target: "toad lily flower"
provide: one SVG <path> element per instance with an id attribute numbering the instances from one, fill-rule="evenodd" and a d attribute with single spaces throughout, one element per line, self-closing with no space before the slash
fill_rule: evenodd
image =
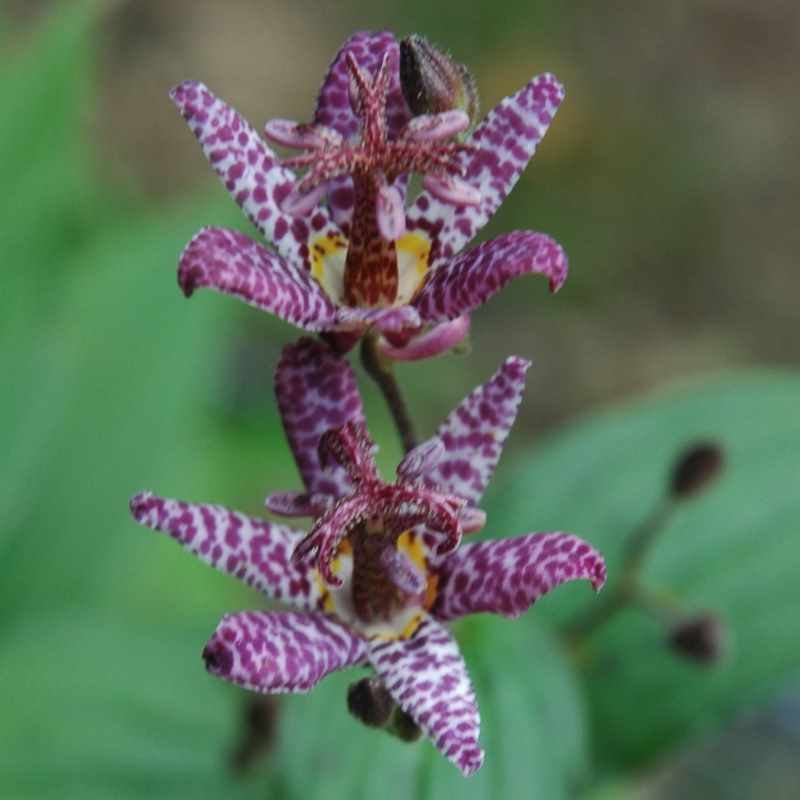
<path id="1" fill-rule="evenodd" d="M 368 664 L 400 707 L 409 714 L 445 757 L 469 775 L 482 765 L 477 704 L 463 658 L 445 623 L 471 613 L 492 612 L 515 618 L 554 586 L 573 579 L 589 579 L 596 590 L 605 582 L 603 557 L 575 536 L 557 531 L 457 546 L 462 534 L 480 528 L 486 517 L 476 506 L 500 456 L 521 397 L 528 362 L 510 357 L 490 380 L 467 397 L 442 424 L 434 438 L 409 453 L 397 469 L 397 481 L 388 484 L 378 477 L 353 375 L 345 361 L 319 342 L 303 340 L 285 349 L 276 374 L 276 393 L 285 429 L 305 486 L 303 493 L 281 493 L 267 498 L 268 508 L 288 516 L 309 515 L 316 519 L 309 534 L 213 505 L 192 504 L 141 493 L 130 501 L 135 520 L 169 535 L 206 562 L 295 609 L 291 611 L 254 611 L 225 615 L 203 652 L 209 672 L 256 692 L 307 692 L 332 670 Z"/>
<path id="2" fill-rule="evenodd" d="M 310 332 L 329 332 L 340 350 L 345 351 L 371 326 L 382 334 L 378 345 L 390 358 L 410 360 L 434 355 L 455 345 L 468 333 L 469 313 L 516 276 L 539 272 L 556 292 L 566 278 L 567 262 L 562 248 L 545 234 L 517 230 L 461 253 L 500 206 L 534 153 L 563 98 L 563 89 L 551 74 L 541 75 L 500 103 L 464 141 L 452 138 L 469 127 L 469 116 L 458 108 L 412 117 L 401 90 L 398 43 L 390 33 L 358 33 L 349 39 L 332 63 L 319 94 L 313 121 L 305 125 L 277 118 L 265 125 L 268 138 L 302 152 L 283 163 L 241 116 L 200 83 L 188 82 L 175 88 L 171 96 L 200 143 L 210 163 L 240 207 L 275 249 L 268 249 L 236 231 L 212 227 L 203 229 L 187 246 L 180 259 L 178 281 L 187 297 L 198 287 L 210 287 L 239 298 Z M 407 207 L 406 188 L 410 173 L 423 174 L 423 191 Z"/>

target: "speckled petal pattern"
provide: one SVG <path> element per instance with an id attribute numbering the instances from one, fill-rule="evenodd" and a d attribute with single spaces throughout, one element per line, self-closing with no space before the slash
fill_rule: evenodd
<path id="1" fill-rule="evenodd" d="M 272 598 L 305 610 L 317 608 L 318 591 L 307 566 L 291 562 L 291 552 L 304 534 L 281 525 L 250 517 L 217 505 L 195 504 L 156 496 L 149 492 L 143 492 L 131 498 L 130 507 L 134 519 L 141 524 L 169 535 L 185 548 L 216 569 L 235 577 Z"/>
<path id="2" fill-rule="evenodd" d="M 526 231 L 517 231 L 497 237 L 457 256 L 449 262 L 432 271 L 413 303 L 424 322 L 435 322 L 454 319 L 472 310 L 485 302 L 514 278 L 530 274 L 541 274 L 548 278 L 551 291 L 557 291 L 566 279 L 568 264 L 564 251 L 554 240 L 543 234 Z"/>
<path id="3" fill-rule="evenodd" d="M 518 357 L 509 357 L 491 379 L 476 389 L 461 402 L 445 420 L 435 434 L 444 443 L 445 453 L 426 475 L 426 479 L 454 494 L 467 499 L 470 504 L 477 505 L 492 475 L 501 455 L 503 446 L 515 419 L 524 388 L 526 374 L 531 362 Z"/>
<path id="4" fill-rule="evenodd" d="M 430 265 L 434 268 L 460 251 L 488 221 L 514 186 L 547 130 L 564 96 L 563 88 L 552 74 L 544 74 L 534 78 L 516 94 L 506 98 L 492 110 L 467 141 L 473 148 L 460 156 L 466 183 L 480 192 L 481 202 L 475 207 L 454 206 L 437 200 L 429 191 L 422 192 L 408 212 L 408 230 L 425 229 L 434 239 Z"/>
<path id="5" fill-rule="evenodd" d="M 269 693 L 307 692 L 330 672 L 364 662 L 367 649 L 365 641 L 331 618 L 321 613 L 302 614 L 287 612 L 243 612 L 224 616 L 203 652 L 203 658 L 210 673 L 254 691 Z"/>
<path id="6" fill-rule="evenodd" d="M 232 295 L 255 307 L 272 313 L 284 320 L 309 331 L 319 331 L 331 328 L 335 323 L 339 311 L 307 270 L 291 265 L 277 255 L 237 231 L 211 227 L 202 229 L 186 247 L 179 261 L 178 282 L 187 298 L 199 287 L 208 287 L 225 294 Z"/>
<path id="7" fill-rule="evenodd" d="M 465 665 L 457 644 L 447 629 L 432 619 L 425 619 L 411 639 L 374 644 L 368 658 L 394 699 L 416 722 L 427 736 L 431 738 L 438 750 L 466 775 L 472 774 L 482 765 L 484 755 L 478 743 L 480 720 L 474 694 Z"/>
<path id="8" fill-rule="evenodd" d="M 171 90 L 171 98 L 195 135 L 212 167 L 237 203 L 268 240 L 273 243 L 283 257 L 298 267 L 309 267 L 308 241 L 310 236 L 340 235 L 339 229 L 331 220 L 326 210 L 320 206 L 307 218 L 294 218 L 281 212 L 278 205 L 291 190 L 295 177 L 291 171 L 281 166 L 275 154 L 248 123 L 232 108 L 219 99 L 203 83 L 188 81 Z"/>
<path id="9" fill-rule="evenodd" d="M 569 533 L 551 532 L 524 535 L 505 539 L 485 541 L 464 546 L 443 561 L 439 568 L 438 598 L 432 612 L 439 620 L 451 620 L 471 613 L 490 612 L 513 618 L 523 613 L 539 598 L 564 582 L 581 579 L 589 580 L 596 591 L 605 583 L 606 571 L 602 556 L 584 541 Z"/>
<path id="10" fill-rule="evenodd" d="M 360 122 L 351 107 L 349 96 L 350 76 L 346 67 L 346 59 L 348 52 L 352 54 L 361 68 L 373 76 L 380 66 L 385 53 L 389 51 L 393 60 L 391 81 L 386 104 L 388 132 L 392 138 L 396 137 L 411 117 L 401 91 L 399 80 L 399 46 L 391 32 L 358 32 L 348 39 L 332 61 L 319 93 L 313 122 L 332 128 L 349 140 L 360 134 Z M 333 219 L 348 235 L 354 204 L 353 180 L 347 176 L 333 180 L 329 188 L 328 201 Z M 405 191 L 405 178 L 396 186 L 404 197 Z"/>
<path id="11" fill-rule="evenodd" d="M 326 470 L 321 467 L 318 451 L 320 437 L 325 431 L 343 426 L 348 422 L 364 422 L 364 414 L 354 375 L 346 361 L 320 342 L 305 338 L 284 348 L 275 376 L 275 392 L 285 431 L 308 494 L 319 493 L 342 497 L 353 489 L 344 467 L 333 462 Z"/>

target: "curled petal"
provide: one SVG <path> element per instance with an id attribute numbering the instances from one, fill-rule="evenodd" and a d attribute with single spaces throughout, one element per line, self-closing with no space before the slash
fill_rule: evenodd
<path id="1" fill-rule="evenodd" d="M 439 568 L 439 583 L 436 603 L 432 611 L 436 618 L 445 621 L 454 619 L 470 613 L 491 612 L 510 617 L 517 617 L 531 606 L 540 597 L 564 582 L 580 579 L 588 579 L 597 592 L 606 580 L 606 569 L 602 556 L 588 544 L 571 534 L 555 532 L 533 534 L 466 545 L 444 561 Z"/>
<path id="2" fill-rule="evenodd" d="M 515 419 L 525 384 L 525 376 L 531 362 L 518 357 L 509 357 L 491 379 L 476 389 L 461 402 L 439 427 L 437 434 L 445 446 L 445 453 L 426 476 L 431 483 L 453 494 L 464 498 L 473 506 L 478 504 L 498 462 L 506 439 Z"/>
<path id="3" fill-rule="evenodd" d="M 433 196 L 444 203 L 459 206 L 474 207 L 479 205 L 481 200 L 480 191 L 466 181 L 452 175 L 426 175 L 423 181 L 424 188 Z"/>
<path id="4" fill-rule="evenodd" d="M 485 302 L 514 278 L 530 274 L 541 274 L 548 278 L 550 290 L 556 292 L 566 279 L 568 265 L 564 251 L 554 240 L 543 234 L 526 231 L 516 231 L 493 239 L 457 256 L 447 263 L 428 273 L 428 279 L 412 302 L 425 322 L 444 321 L 466 314 Z"/>
<path id="5" fill-rule="evenodd" d="M 324 470 L 319 460 L 318 449 L 321 436 L 327 430 L 342 426 L 351 421 L 363 422 L 364 414 L 354 375 L 347 362 L 320 342 L 305 338 L 284 348 L 275 375 L 275 392 L 284 428 L 307 492 L 312 495 L 325 494 L 337 498 L 350 493 L 352 485 L 344 468 L 334 465 Z"/>
<path id="6" fill-rule="evenodd" d="M 187 298 L 199 287 L 208 287 L 225 294 L 234 296 L 251 305 L 274 314 L 284 320 L 309 331 L 319 331 L 329 329 L 335 322 L 337 310 L 329 298 L 306 270 L 292 266 L 278 255 L 268 250 L 239 232 L 220 228 L 204 228 L 190 241 L 179 259 L 178 282 Z"/>
<path id="7" fill-rule="evenodd" d="M 396 346 L 383 338 L 378 339 L 377 346 L 378 351 L 385 357 L 399 361 L 412 361 L 430 358 L 445 353 L 462 342 L 469 333 L 470 325 L 470 316 L 466 314 L 452 320 L 434 325 L 429 330 L 410 339 L 407 344 Z"/>
<path id="8" fill-rule="evenodd" d="M 364 661 L 367 649 L 365 641 L 344 626 L 322 613 L 244 612 L 224 616 L 202 653 L 209 673 L 254 691 L 269 693 L 307 692 L 328 674 L 336 670 L 356 665 Z"/>
<path id="9" fill-rule="evenodd" d="M 431 254 L 431 266 L 435 268 L 463 249 L 492 216 L 514 186 L 547 130 L 564 96 L 564 90 L 552 74 L 544 74 L 534 78 L 516 94 L 506 98 L 490 112 L 467 140 L 468 147 L 458 156 L 458 164 L 467 183 L 480 193 L 480 204 L 459 210 L 448 201 L 443 202 L 430 190 L 422 192 L 407 213 L 409 230 L 438 230 Z"/>
<path id="10" fill-rule="evenodd" d="M 326 210 L 320 206 L 309 222 L 292 218 L 280 210 L 280 202 L 290 190 L 295 177 L 291 171 L 281 165 L 276 155 L 241 116 L 217 97 L 202 83 L 189 81 L 174 88 L 170 96 L 194 133 L 214 170 L 237 203 L 266 238 L 274 243 L 280 255 L 300 268 L 309 269 L 308 242 L 312 229 L 315 236 L 339 236 L 342 232 L 331 220 Z"/>
<path id="11" fill-rule="evenodd" d="M 395 241 L 405 233 L 405 211 L 403 194 L 394 186 L 384 185 L 378 191 L 376 202 L 376 215 L 378 228 L 382 237 L 389 241 Z"/>
<path id="12" fill-rule="evenodd" d="M 438 437 L 434 437 L 417 446 L 407 453 L 398 466 L 396 472 L 399 479 L 406 481 L 414 481 L 433 469 L 445 452 L 444 444 Z"/>
<path id="13" fill-rule="evenodd" d="M 464 775 L 470 775 L 482 766 L 484 755 L 478 743 L 480 720 L 474 693 L 464 662 L 456 642 L 444 627 L 432 619 L 425 619 L 411 639 L 373 644 L 368 656 L 371 664 L 396 702 L 408 713 L 444 756 L 458 767 Z"/>
<path id="14" fill-rule="evenodd" d="M 289 558 L 303 534 L 283 526 L 247 516 L 220 506 L 188 503 L 156 496 L 149 492 L 143 492 L 133 497 L 130 502 L 131 513 L 137 522 L 150 528 L 167 534 L 206 563 L 221 571 L 233 576 L 274 599 L 293 604 L 302 609 L 316 608 L 318 592 L 311 578 L 309 568 L 303 564 L 293 564 Z"/>

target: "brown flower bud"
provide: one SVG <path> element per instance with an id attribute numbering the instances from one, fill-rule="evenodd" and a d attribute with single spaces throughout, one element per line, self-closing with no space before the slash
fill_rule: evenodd
<path id="1" fill-rule="evenodd" d="M 400 41 L 400 81 L 404 97 L 413 115 L 432 114 L 453 110 L 466 111 L 473 125 L 477 117 L 479 104 L 477 86 L 474 78 L 464 65 L 457 63 L 421 36 L 414 34 Z"/>
<path id="2" fill-rule="evenodd" d="M 347 695 L 347 703 L 350 713 L 364 724 L 370 727 L 384 727 L 389 721 L 394 705 L 392 698 L 380 680 L 374 677 L 368 677 L 356 682 L 349 687 Z"/>
<path id="3" fill-rule="evenodd" d="M 686 448 L 675 461 L 670 480 L 670 492 L 674 499 L 686 499 L 709 487 L 719 476 L 724 466 L 724 452 L 718 443 L 701 441 L 693 444 Z"/>
<path id="4" fill-rule="evenodd" d="M 727 642 L 727 633 L 725 623 L 717 616 L 710 613 L 701 613 L 696 615 L 685 618 L 673 626 L 668 635 L 668 641 L 671 648 L 674 652 L 684 658 L 705 665 L 710 665 L 718 661 L 725 654 Z"/>
<path id="5" fill-rule="evenodd" d="M 418 741 L 422 734 L 421 730 L 411 716 L 397 706 L 393 715 L 388 731 L 403 741 L 410 742 Z"/>

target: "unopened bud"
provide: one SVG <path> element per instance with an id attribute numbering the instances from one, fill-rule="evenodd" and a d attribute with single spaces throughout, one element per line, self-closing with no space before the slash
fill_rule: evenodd
<path id="1" fill-rule="evenodd" d="M 725 653 L 727 641 L 726 628 L 722 620 L 714 614 L 708 613 L 702 613 L 684 619 L 673 626 L 668 635 L 668 641 L 672 650 L 683 658 L 707 665 L 717 662 Z"/>
<path id="2" fill-rule="evenodd" d="M 724 466 L 724 454 L 722 448 L 714 442 L 697 442 L 686 448 L 675 461 L 670 480 L 670 492 L 675 499 L 686 499 L 709 487 L 719 476 Z"/>
<path id="3" fill-rule="evenodd" d="M 397 707 L 393 715 L 391 723 L 387 730 L 402 741 L 411 742 L 417 741 L 422 735 L 421 730 L 411 716 L 399 707 Z"/>
<path id="4" fill-rule="evenodd" d="M 434 114 L 455 110 L 465 111 L 471 123 L 476 121 L 479 106 L 477 86 L 474 78 L 464 65 L 457 63 L 422 37 L 415 34 L 400 41 L 400 81 L 404 97 L 413 115 Z"/>
<path id="5" fill-rule="evenodd" d="M 389 721 L 394 705 L 393 701 L 389 693 L 380 680 L 374 677 L 368 677 L 356 682 L 349 687 L 347 695 L 347 703 L 350 713 L 364 724 L 370 727 L 384 727 Z"/>

